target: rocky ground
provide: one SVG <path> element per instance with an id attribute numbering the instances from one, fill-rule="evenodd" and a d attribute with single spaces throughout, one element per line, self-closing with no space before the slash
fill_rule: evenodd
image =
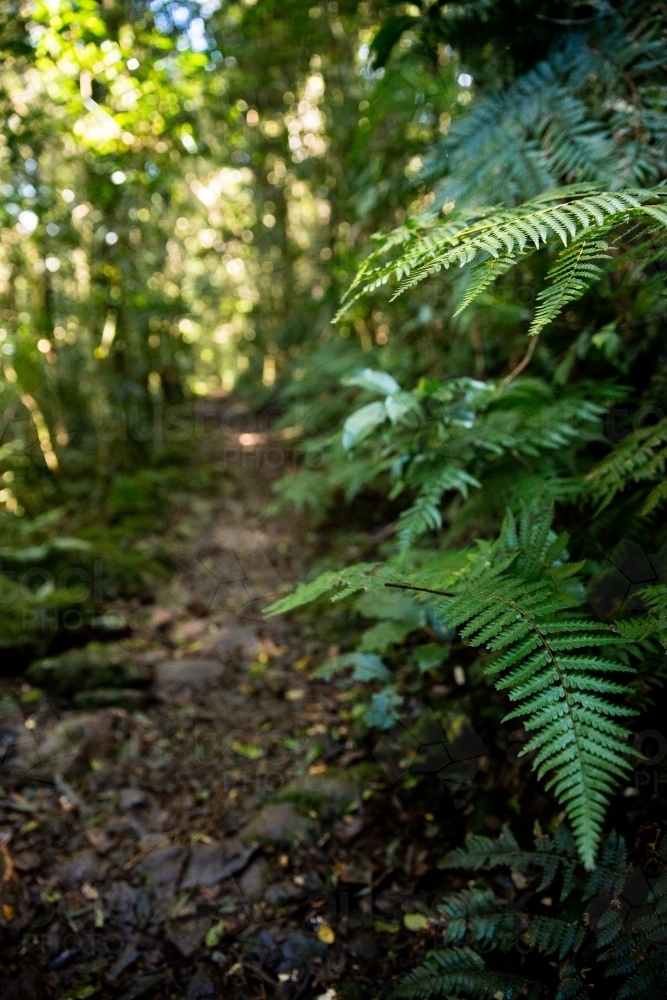
<path id="1" fill-rule="evenodd" d="M 436 864 L 443 851 L 438 809 L 452 810 L 434 785 L 432 812 L 423 793 L 414 808 L 405 789 L 399 793 L 373 754 L 373 740 L 357 744 L 351 734 L 350 691 L 313 679 L 311 668 L 328 653 L 323 635 L 284 619 L 264 620 L 260 609 L 298 578 L 311 554 L 306 525 L 297 519 L 263 518 L 274 472 L 260 443 L 222 477 L 216 498 L 192 501 L 175 514 L 168 538 L 178 568 L 156 593 L 154 605 L 122 608 L 130 625 L 116 641 L 77 650 L 33 665 L 24 676 L 3 682 L 0 724 L 3 749 L 0 808 L 0 994 L 4 998 L 207 998 L 374 998 L 388 995 L 397 976 L 415 964 L 438 931 L 429 904 L 442 882 Z"/>

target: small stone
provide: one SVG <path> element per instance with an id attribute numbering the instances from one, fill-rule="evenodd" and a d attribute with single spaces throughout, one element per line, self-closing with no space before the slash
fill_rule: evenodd
<path id="1" fill-rule="evenodd" d="M 109 836 L 106 831 L 98 827 L 91 827 L 83 833 L 85 837 L 98 854 L 103 855 L 109 851 L 114 844 L 114 839 Z"/>
<path id="2" fill-rule="evenodd" d="M 315 839 L 316 831 L 315 825 L 311 819 L 300 814 L 292 802 L 279 802 L 266 805 L 260 811 L 242 830 L 239 835 L 239 839 L 244 842 L 258 841 L 279 844 L 307 843 Z"/>
<path id="3" fill-rule="evenodd" d="M 131 688 L 99 688 L 101 689 L 86 690 L 76 693 L 73 698 L 74 704 L 81 709 L 103 708 L 114 706 L 132 710 L 139 709 L 148 701 L 148 693 L 142 690 Z"/>
<path id="4" fill-rule="evenodd" d="M 136 870 L 146 876 L 150 888 L 158 899 L 166 899 L 173 898 L 176 888 L 187 854 L 187 848 L 180 846 L 173 846 L 153 850 L 138 864 Z"/>
<path id="5" fill-rule="evenodd" d="M 222 549 L 239 554 L 260 551 L 268 546 L 269 538 L 263 532 L 240 526 L 221 526 L 216 531 L 214 537 L 216 542 Z"/>
<path id="6" fill-rule="evenodd" d="M 341 815 L 351 805 L 360 803 L 360 787 L 353 774 L 335 769 L 330 769 L 324 772 L 311 773 L 296 778 L 280 791 L 279 797 L 288 800 L 293 797 L 296 801 L 307 800 L 322 819 L 329 820 Z"/>
<path id="7" fill-rule="evenodd" d="M 223 844 L 203 844 L 199 843 L 193 846 L 189 864 L 184 877 L 181 882 L 181 889 L 187 889 L 202 886 L 212 886 L 236 874 L 244 869 L 255 852 L 254 848 L 247 848 L 235 841 L 228 841 Z"/>
<path id="8" fill-rule="evenodd" d="M 360 813 L 353 817 L 350 815 L 346 816 L 341 820 L 336 821 L 333 827 L 333 836 L 342 843 L 346 844 L 360 834 L 365 824 L 365 819 Z"/>
<path id="9" fill-rule="evenodd" d="M 148 797 L 147 793 L 137 788 L 121 788 L 119 796 L 119 807 L 121 811 L 128 811 L 143 805 L 148 801 Z"/>
<path id="10" fill-rule="evenodd" d="M 263 897 L 265 892 L 268 874 L 270 867 L 265 858 L 259 858 L 250 865 L 239 881 L 239 887 L 244 897 L 251 902 L 257 902 Z"/>
<path id="11" fill-rule="evenodd" d="M 120 644 L 93 642 L 83 649 L 70 650 L 60 655 L 35 661 L 30 667 L 27 673 L 29 680 L 38 686 L 53 690 L 60 694 L 72 695 L 84 690 L 105 688 L 124 687 L 137 683 L 145 683 L 150 681 L 152 673 L 150 666 L 143 658 Z"/>
<path id="12" fill-rule="evenodd" d="M 260 645 L 256 630 L 243 626 L 226 626 L 219 631 L 213 641 L 213 647 L 218 655 L 224 656 L 236 650 L 240 650 L 247 658 L 255 658 L 260 653 Z"/>
<path id="13" fill-rule="evenodd" d="M 214 985 L 203 969 L 198 969 L 188 986 L 186 996 L 186 1000 L 203 1000 L 203 998 L 212 997 L 217 993 Z"/>
<path id="14" fill-rule="evenodd" d="M 109 882 L 102 890 L 104 911 L 107 917 L 127 928 L 133 927 L 136 922 L 136 907 L 139 896 L 139 891 L 124 881 Z"/>
<path id="15" fill-rule="evenodd" d="M 175 920 L 168 923 L 166 929 L 166 937 L 178 950 L 183 957 L 187 958 L 200 946 L 212 922 L 210 917 L 196 917 L 188 920 Z"/>
<path id="16" fill-rule="evenodd" d="M 99 713 L 76 713 L 58 723 L 50 730 L 34 752 L 27 765 L 36 773 L 56 771 L 59 775 L 65 775 L 92 758 L 102 760 L 108 755 L 112 746 L 111 734 L 107 718 Z"/>
<path id="17" fill-rule="evenodd" d="M 108 980 L 112 982 L 120 977 L 125 970 L 136 961 L 139 956 L 138 952 L 133 946 L 128 946 L 121 954 L 118 959 L 112 967 L 107 976 Z"/>
<path id="18" fill-rule="evenodd" d="M 298 930 L 288 931 L 287 937 L 280 943 L 280 959 L 276 972 L 291 972 L 296 968 L 305 966 L 311 959 L 323 956 L 327 951 L 327 945 L 313 937 L 308 937 Z"/>
<path id="19" fill-rule="evenodd" d="M 149 624 L 150 628 L 157 630 L 163 629 L 166 626 L 174 619 L 175 613 L 174 609 L 165 607 L 156 607 L 152 612 Z"/>
<path id="20" fill-rule="evenodd" d="M 273 908 L 283 906 L 290 902 L 299 898 L 305 892 L 304 887 L 300 887 L 289 881 L 283 881 L 270 886 L 266 891 L 264 898 L 267 904 Z"/>
<path id="21" fill-rule="evenodd" d="M 164 661 L 156 666 L 156 685 L 161 688 L 173 686 L 178 687 L 189 687 L 197 689 L 202 689 L 212 682 L 220 679 L 224 673 L 225 669 L 224 665 L 216 659 L 194 658 L 183 658 L 185 659 Z"/>
<path id="22" fill-rule="evenodd" d="M 101 863 L 95 852 L 89 848 L 78 852 L 56 867 L 55 873 L 59 881 L 75 885 L 79 885 L 85 882 L 91 883 L 99 880 L 103 877 L 105 865 Z"/>
<path id="23" fill-rule="evenodd" d="M 171 641 L 179 645 L 190 643 L 200 638 L 207 628 L 207 623 L 199 619 L 192 619 L 177 623 L 170 632 Z"/>
<path id="24" fill-rule="evenodd" d="M 14 856 L 13 861 L 14 866 L 18 871 L 25 872 L 33 871 L 39 868 L 42 863 L 42 859 L 36 852 L 30 851 L 22 851 Z"/>

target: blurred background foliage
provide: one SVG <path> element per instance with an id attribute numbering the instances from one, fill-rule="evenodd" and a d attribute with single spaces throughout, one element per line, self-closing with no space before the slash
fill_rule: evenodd
<path id="1" fill-rule="evenodd" d="M 414 354 L 436 351 L 428 325 L 433 306 L 415 300 L 402 314 L 409 328 L 404 345 L 393 339 L 381 308 L 333 330 L 330 320 L 373 231 L 387 219 L 400 221 L 431 198 L 423 181 L 415 182 L 426 145 L 448 128 L 450 100 L 456 96 L 456 57 L 442 50 L 435 58 L 415 37 L 396 38 L 400 51 L 391 66 L 379 65 L 370 46 L 382 20 L 394 6 L 346 3 L 309 7 L 299 4 L 135 4 L 68 1 L 6 5 L 2 9 L 0 99 L 5 126 L 0 142 L 0 343 L 3 428 L 0 532 L 6 569 L 26 538 L 46 544 L 54 536 L 77 534 L 115 560 L 122 540 L 159 519 L 161 499 L 192 481 L 183 471 L 194 430 L 197 399 L 237 392 L 256 411 L 280 414 L 293 437 L 334 426 L 347 402 L 339 378 L 379 352 L 409 371 Z M 38 599 L 66 605 L 72 598 L 66 586 Z M 36 585 L 27 584 L 26 601 L 38 601 Z M 7 643 L 31 630 L 9 628 Z M 15 587 L 10 587 L 12 618 L 18 607 Z"/>
<path id="2" fill-rule="evenodd" d="M 539 253 L 505 275 L 457 317 L 464 284 L 452 271 L 412 289 L 391 305 L 382 289 L 355 303 L 336 325 L 331 321 L 359 265 L 373 248 L 372 235 L 432 212 L 499 201 L 512 206 L 557 186 L 589 181 L 613 188 L 656 185 L 667 174 L 667 129 L 663 11 L 652 2 L 585 5 L 531 0 L 404 4 L 342 0 L 314 5 L 268 0 L 128 3 L 109 0 L 33 0 L 2 6 L 0 97 L 5 128 L 0 139 L 1 536 L 7 573 L 24 548 L 74 538 L 122 567 L 128 593 L 139 587 L 146 540 L 181 490 L 206 488 L 206 471 L 190 468 L 199 401 L 240 399 L 300 455 L 300 465 L 275 484 L 277 507 L 308 507 L 316 521 L 341 510 L 341 502 L 361 504 L 355 527 L 386 532 L 424 486 L 420 473 L 440 445 L 435 417 L 417 434 L 362 434 L 354 448 L 343 447 L 342 424 L 374 391 L 348 377 L 360 369 L 383 370 L 428 410 L 438 393 L 430 379 L 499 379 L 518 363 L 550 256 Z M 495 464 L 474 467 L 485 488 L 453 489 L 436 495 L 416 535 L 444 524 L 443 544 L 495 531 L 506 509 L 545 477 L 560 484 L 553 495 L 572 496 L 575 482 L 604 451 L 604 412 L 621 399 L 660 408 L 663 394 L 661 331 L 664 291 L 658 260 L 607 274 L 577 307 L 556 318 L 538 344 L 530 369 L 533 380 L 513 387 L 509 421 L 569 421 L 562 448 L 543 448 L 540 468 L 511 446 Z M 33 582 L 24 598 L 68 603 L 70 589 Z M 601 556 L 610 510 L 588 532 L 588 555 Z M 577 411 L 584 396 L 595 410 L 597 425 Z"/>

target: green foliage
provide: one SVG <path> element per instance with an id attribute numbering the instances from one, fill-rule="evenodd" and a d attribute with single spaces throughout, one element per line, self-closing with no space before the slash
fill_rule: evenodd
<path id="1" fill-rule="evenodd" d="M 524 983 L 522 978 L 511 974 L 491 972 L 485 969 L 483 959 L 469 948 L 452 948 L 433 953 L 432 957 L 406 977 L 394 993 L 398 997 L 413 997 L 425 1000 L 432 998 L 463 996 L 491 998 L 499 994 L 508 1000 L 514 1000 L 523 990 Z M 530 993 L 528 997 L 535 997 L 536 993 Z"/>
<path id="2" fill-rule="evenodd" d="M 526 72 L 518 72 L 503 88 L 496 79 L 466 115 L 461 115 L 425 159 L 424 173 L 437 184 L 438 204 L 451 200 L 468 202 L 521 201 L 566 182 L 597 181 L 616 188 L 634 184 L 648 186 L 665 176 L 665 87 L 658 68 L 665 13 L 655 4 L 625 3 L 596 8 L 591 19 L 552 34 L 545 59 L 540 57 L 537 24 L 521 9 L 519 30 L 511 37 L 511 12 L 505 7 L 495 30 L 509 31 L 506 50 L 514 48 L 527 26 L 536 63 Z M 480 24 L 460 41 L 470 49 L 485 34 Z M 499 5 L 491 2 L 489 12 L 500 13 Z M 488 61 L 481 73 L 488 77 Z"/>
<path id="3" fill-rule="evenodd" d="M 643 499 L 639 515 L 646 518 L 667 500 L 667 489 L 663 478 L 667 456 L 667 419 L 663 418 L 657 424 L 642 427 L 629 433 L 600 464 L 591 471 L 588 476 L 592 497 L 603 509 L 609 506 L 617 495 L 632 484 L 643 486 L 659 480 Z"/>
<path id="4" fill-rule="evenodd" d="M 342 600 L 373 584 L 381 586 L 391 571 L 376 564 L 357 564 L 348 570 L 325 572 L 309 583 L 300 583 L 293 593 L 274 602 L 264 609 L 266 614 L 270 616 L 284 613 L 309 603 L 334 590 L 333 600 Z"/>
<path id="5" fill-rule="evenodd" d="M 540 872 L 539 881 L 535 883 L 535 891 L 541 892 L 553 884 L 557 877 L 561 879 L 560 902 L 565 901 L 573 890 L 578 858 L 574 841 L 566 826 L 558 826 L 553 837 L 535 836 L 533 850 L 522 850 L 508 826 L 497 839 L 474 834 L 467 834 L 464 848 L 456 848 L 440 861 L 439 866 L 445 869 L 466 869 L 477 872 L 483 869 L 503 866 L 522 876 L 530 876 L 534 879 Z"/>
<path id="6" fill-rule="evenodd" d="M 593 988 L 616 1000 L 636 996 L 648 1000 L 662 996 L 667 983 L 663 951 L 667 909 L 667 870 L 664 866 L 650 888 L 642 873 L 628 864 L 626 844 L 617 834 L 610 834 L 601 847 L 596 868 L 585 876 L 578 867 L 575 846 L 568 834 L 559 827 L 553 839 L 537 833 L 532 850 L 522 850 L 507 828 L 497 840 L 468 834 L 465 848 L 451 852 L 441 863 L 447 868 L 481 870 L 507 868 L 518 885 L 529 888 L 524 906 L 516 906 L 511 894 L 500 896 L 492 889 L 475 883 L 460 892 L 448 894 L 439 904 L 445 947 L 431 953 L 424 964 L 405 978 L 394 994 L 398 996 L 486 998 L 494 995 L 548 997 L 558 1000 L 588 996 Z M 545 889 L 557 887 L 561 882 L 560 900 L 569 899 L 567 918 L 552 915 L 539 897 Z M 646 886 L 645 898 L 638 903 L 637 878 Z M 529 966 L 523 957 L 534 951 L 541 960 Z M 445 979 L 445 974 L 458 968 L 464 971 L 460 978 Z M 549 975 L 546 960 L 550 958 L 558 980 Z"/>
<path id="7" fill-rule="evenodd" d="M 382 67 L 362 112 L 373 128 L 383 114 L 390 123 L 388 94 L 425 54 L 450 99 L 439 106 L 425 85 L 414 97 L 425 104 L 425 144 L 407 161 L 394 146 L 356 145 L 368 159 L 356 204 L 361 227 L 375 217 L 382 232 L 357 268 L 336 317 L 342 341 L 357 335 L 366 355 L 325 378 L 317 395 L 318 347 L 304 364 L 312 381 L 289 386 L 283 426 L 302 426 L 303 474 L 293 472 L 277 489 L 325 519 L 340 503 L 363 499 L 387 525 L 363 564 L 323 574 L 268 609 L 277 614 L 323 598 L 374 603 L 385 588 L 404 588 L 424 614 L 417 627 L 377 613 L 378 623 L 358 635 L 351 601 L 345 614 L 346 652 L 324 668 L 337 683 L 368 684 L 372 703 L 365 720 L 389 726 L 406 696 L 458 698 L 458 691 L 494 739 L 502 696 L 511 704 L 504 723 L 521 723 L 529 735 L 522 752 L 569 822 L 526 852 L 506 830 L 498 841 L 476 835 L 442 864 L 472 868 L 478 878 L 442 905 L 445 944 L 399 987 L 398 996 L 505 997 L 663 996 L 665 985 L 658 937 L 642 919 L 626 924 L 622 891 L 629 874 L 625 844 L 616 836 L 603 838 L 611 798 L 630 771 L 630 719 L 635 707 L 645 712 L 664 679 L 667 609 L 663 584 L 640 590 L 645 612 L 633 619 L 622 605 L 609 625 L 592 619 L 585 604 L 585 580 L 626 535 L 650 553 L 662 552 L 665 451 L 664 418 L 621 439 L 611 431 L 610 407 L 621 399 L 634 429 L 640 413 L 666 413 L 664 354 L 667 146 L 667 101 L 664 81 L 665 13 L 659 5 L 644 1 L 547 12 L 541 3 L 483 1 L 390 10 L 368 37 L 367 80 Z M 504 867 L 537 894 L 524 913 L 497 894 L 507 878 L 485 882 L 484 869 Z M 627 817 L 629 827 L 650 817 L 652 806 L 644 795 Z M 412 185 L 412 203 L 389 200 L 400 189 L 395 164 Z M 389 194 L 384 215 L 375 213 L 384 170 Z M 661 882 L 649 905 L 662 914 L 665 890 Z M 369 527 L 356 502 L 349 515 Z M 604 897 L 602 918 L 587 906 Z"/>
<path id="8" fill-rule="evenodd" d="M 198 27 L 184 7 L 38 1 L 22 9 L 9 5 L 1 32 L 0 106 L 6 126 L 0 143 L 1 577 L 4 607 L 0 644 L 45 647 L 67 609 L 94 618 L 107 599 L 75 581 L 100 557 L 121 597 L 142 592 L 159 567 L 144 555 L 177 494 L 203 485 L 186 463 L 198 452 L 201 413 L 221 419 L 232 445 L 258 432 L 279 449 L 286 474 L 276 485 L 276 507 L 294 506 L 333 535 L 355 565 L 328 571 L 270 605 L 272 615 L 331 598 L 343 623 L 342 652 L 317 668 L 322 679 L 357 691 L 354 739 L 370 727 L 389 729 L 406 706 L 434 696 L 464 703 L 493 746 L 505 696 L 530 735 L 523 752 L 570 823 L 525 852 L 506 830 L 497 842 L 477 836 L 443 864 L 471 866 L 481 880 L 444 903 L 445 947 L 401 989 L 409 996 L 661 996 L 662 881 L 655 885 L 652 916 L 627 927 L 611 904 L 591 932 L 582 908 L 592 893 L 618 900 L 627 871 L 626 849 L 617 837 L 602 841 L 610 795 L 628 770 L 628 704 L 649 709 L 666 672 L 667 608 L 664 585 L 643 588 L 644 613 L 602 625 L 584 612 L 585 580 L 625 534 L 653 554 L 664 545 L 665 419 L 637 430 L 637 412 L 667 413 L 664 349 L 667 145 L 665 11 L 651 0 L 552 9 L 541 0 L 478 0 L 402 7 L 380 1 L 309 7 L 292 0 L 202 5 Z M 484 879 L 484 869 L 500 865 L 560 902 L 517 914 Z M 609 407 L 622 400 L 634 429 L 623 441 L 606 432 Z M 540 957 L 547 974 L 540 980 L 511 951 L 517 936 Z M 651 807 L 643 796 L 626 822 L 643 824 Z"/>
<path id="9" fill-rule="evenodd" d="M 603 272 L 598 263 L 608 257 L 608 252 L 619 241 L 621 227 L 644 225 L 638 236 L 647 247 L 657 238 L 663 240 L 667 216 L 662 204 L 664 193 L 660 188 L 605 192 L 581 185 L 547 192 L 515 209 L 462 210 L 440 219 L 433 214 L 407 223 L 382 240 L 380 247 L 367 258 L 347 292 L 339 316 L 363 295 L 370 293 L 393 277 L 399 284 L 397 296 L 439 271 L 454 266 L 469 268 L 471 284 L 458 311 L 468 306 L 497 275 L 558 238 L 563 246 L 547 275 L 548 284 L 540 294 L 540 303 L 528 332 L 535 336 L 568 304 L 579 299 Z M 398 246 L 400 253 L 383 265 L 379 258 Z"/>
<path id="10" fill-rule="evenodd" d="M 343 432 L 342 447 L 361 458 L 366 454 L 370 467 L 365 477 L 367 482 L 389 470 L 393 481 L 392 498 L 409 489 L 418 493 L 413 503 L 400 514 L 398 529 L 401 550 L 406 551 L 420 536 L 443 525 L 440 507 L 444 494 L 456 492 L 465 500 L 471 489 L 483 488 L 484 479 L 491 478 L 502 457 L 537 457 L 542 452 L 566 452 L 570 459 L 575 448 L 599 437 L 604 408 L 616 393 L 610 385 L 580 387 L 573 392 L 556 392 L 537 380 L 522 378 L 508 386 L 462 378 L 441 383 L 434 379 L 421 381 L 415 391 L 405 393 L 387 373 L 366 370 L 346 380 L 346 384 L 385 394 L 384 402 L 373 402 L 354 412 L 346 421 Z"/>
<path id="11" fill-rule="evenodd" d="M 616 672 L 632 672 L 631 668 L 598 653 L 599 648 L 619 645 L 619 639 L 605 626 L 572 613 L 573 595 L 565 587 L 580 567 L 563 561 L 567 536 L 555 536 L 541 511 L 524 510 L 518 532 L 511 514 L 506 520 L 497 549 L 480 555 L 465 577 L 456 597 L 442 612 L 448 624 L 461 628 L 461 636 L 500 655 L 484 671 L 517 706 L 505 719 L 521 719 L 527 731 L 534 733 L 522 753 L 537 751 L 532 765 L 540 777 L 551 774 L 546 786 L 563 805 L 572 824 L 575 840 L 585 865 L 593 867 L 608 801 L 617 782 L 631 770 L 627 757 L 628 730 L 616 720 L 629 716 L 632 712 L 612 699 L 628 694 L 628 687 L 608 678 Z M 506 553 L 517 552 L 509 566 Z"/>
<path id="12" fill-rule="evenodd" d="M 551 528 L 552 509 L 541 501 L 523 510 L 518 525 L 509 511 L 495 544 L 480 543 L 479 552 L 470 554 L 466 567 L 440 575 L 441 585 L 428 576 L 428 565 L 410 574 L 420 582 L 412 586 L 408 572 L 401 578 L 400 563 L 362 564 L 341 572 L 329 571 L 266 609 L 271 614 L 287 611 L 333 592 L 332 600 L 341 600 L 364 588 L 374 590 L 389 582 L 419 592 L 422 586 L 436 596 L 445 585 L 456 596 L 435 606 L 433 612 L 475 647 L 482 645 L 495 655 L 483 672 L 516 705 L 505 720 L 520 719 L 531 737 L 522 753 L 536 752 L 531 764 L 564 808 L 570 820 L 578 850 L 586 866 L 593 867 L 609 800 L 617 783 L 630 771 L 627 728 L 620 722 L 634 713 L 620 702 L 630 689 L 609 676 L 635 671 L 619 659 L 623 640 L 609 627 L 573 611 L 582 598 L 582 589 L 576 577 L 582 564 L 567 562 L 567 535 L 556 535 Z M 615 659 L 600 654 L 602 648 L 618 654 Z"/>

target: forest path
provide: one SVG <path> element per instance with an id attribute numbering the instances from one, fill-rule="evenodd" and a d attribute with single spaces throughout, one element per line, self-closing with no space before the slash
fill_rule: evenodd
<path id="1" fill-rule="evenodd" d="M 0 802 L 0 846 L 4 868 L 1 905 L 0 994 L 5 998 L 135 998 L 274 997 L 291 1000 L 322 996 L 376 997 L 385 994 L 395 973 L 426 940 L 428 921 L 417 913 L 409 933 L 402 916 L 415 910 L 414 887 L 434 868 L 431 837 L 421 817 L 407 814 L 366 747 L 356 747 L 346 726 L 348 693 L 312 678 L 309 667 L 325 658 L 326 648 L 315 621 L 309 634 L 284 618 L 264 620 L 260 610 L 297 577 L 307 555 L 306 526 L 296 517 L 262 518 L 278 463 L 267 445 L 242 448 L 236 441 L 217 497 L 194 501 L 173 521 L 168 542 L 178 568 L 158 590 L 156 605 L 131 611 L 129 636 L 96 650 L 74 651 L 60 660 L 79 690 L 76 696 L 31 695 L 37 688 L 20 680 L 5 688 L 2 732 L 6 750 L 1 781 L 7 795 Z M 208 451 L 229 447 L 229 439 L 213 438 Z"/>

